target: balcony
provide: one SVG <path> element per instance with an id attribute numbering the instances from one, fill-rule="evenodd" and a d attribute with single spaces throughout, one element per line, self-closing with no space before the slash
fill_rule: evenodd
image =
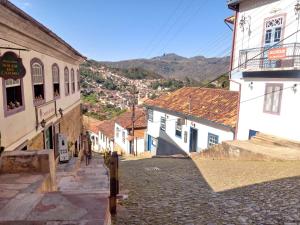
<path id="1" fill-rule="evenodd" d="M 294 43 L 290 44 L 284 44 L 278 45 L 274 47 L 265 47 L 257 48 L 242 50 L 240 51 L 239 60 L 239 67 L 241 71 L 269 71 L 288 70 L 292 70 L 300 67 L 300 43 Z"/>

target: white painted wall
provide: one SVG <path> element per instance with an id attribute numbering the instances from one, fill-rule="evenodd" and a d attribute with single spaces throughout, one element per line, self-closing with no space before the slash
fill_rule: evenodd
<path id="1" fill-rule="evenodd" d="M 106 136 L 100 132 L 99 133 L 99 148 L 101 152 L 108 151 L 106 150 L 110 151 L 114 151 L 113 150 L 114 144 L 113 146 L 113 141 L 111 141 L 109 137 Z"/>
<path id="2" fill-rule="evenodd" d="M 249 136 L 249 130 L 253 130 L 289 139 L 300 141 L 300 133 L 298 132 L 300 124 L 299 116 L 300 110 L 299 101 L 300 103 L 300 79 L 296 78 L 291 79 L 259 78 L 242 78 L 242 73 L 245 69 L 240 68 L 233 70 L 232 78 L 241 84 L 241 102 L 239 120 L 239 128 L 237 138 L 243 140 L 247 140 Z M 282 39 L 286 38 L 296 31 L 298 22 L 294 11 L 294 7 L 297 1 L 295 0 L 280 0 L 282 1 L 268 0 L 259 1 L 253 0 L 246 0 L 241 2 L 240 7 L 240 11 L 238 17 L 238 25 L 243 15 L 247 18 L 251 17 L 250 28 L 251 32 L 249 35 L 249 26 L 243 33 L 240 26 L 237 26 L 233 67 L 238 67 L 239 63 L 239 50 L 262 47 L 263 46 L 264 28 L 265 19 L 271 17 L 286 14 L 286 23 Z M 281 105 L 281 111 L 280 115 L 267 114 L 263 112 L 264 103 L 265 87 L 267 83 L 280 83 L 284 84 Z M 291 37 L 283 41 L 283 44 L 300 42 L 300 34 Z M 239 84 L 231 83 L 231 90 L 238 90 Z M 295 93 L 291 88 L 294 84 L 298 84 L 298 91 Z M 253 81 L 253 89 L 248 85 Z M 279 67 L 272 70 L 284 70 Z"/>
<path id="3" fill-rule="evenodd" d="M 119 125 L 120 124 L 115 123 L 115 137 L 114 139 L 116 144 L 119 145 L 126 154 L 130 154 L 130 144 L 128 140 L 127 141 L 128 136 L 128 132 L 127 129 L 125 129 Z M 124 131 L 125 133 L 125 142 L 123 141 L 123 137 L 122 135 Z M 119 137 L 117 137 L 117 131 L 118 127 L 120 131 L 119 133 Z"/>
<path id="4" fill-rule="evenodd" d="M 264 20 L 267 18 L 283 14 L 286 14 L 286 24 L 283 39 L 289 36 L 297 30 L 297 22 L 294 10 L 294 6 L 297 1 L 295 0 L 245 0 L 240 3 L 240 12 L 238 13 L 237 24 L 236 36 L 235 41 L 235 47 L 233 64 L 233 68 L 239 67 L 239 54 L 240 50 L 255 48 L 263 47 L 264 29 Z M 296 42 L 297 35 L 294 35 L 283 42 L 283 44 L 293 43 L 300 42 L 300 33 Z M 243 16 L 245 16 L 249 22 L 245 27 L 244 33 L 239 25 L 239 24 Z M 238 68 L 233 71 L 232 78 L 236 79 L 235 78 L 236 73 L 242 69 Z M 237 90 L 236 88 L 234 89 L 231 90 Z"/>
<path id="5" fill-rule="evenodd" d="M 270 83 L 283 83 L 284 87 L 283 87 L 280 116 L 266 113 L 263 112 L 264 103 L 265 85 L 267 82 L 265 80 L 255 79 L 253 83 L 253 87 L 252 90 L 249 86 L 250 81 L 243 81 L 242 90 L 239 125 L 238 138 L 244 140 L 248 139 L 250 129 L 262 132 L 264 133 L 281 137 L 300 141 L 300 132 L 298 132 L 300 125 L 299 114 L 300 116 L 300 105 L 298 104 L 300 101 L 300 79 L 294 80 L 284 80 L 274 79 L 267 81 Z M 297 93 L 293 91 L 292 87 L 296 83 L 298 84 Z"/>
<path id="6" fill-rule="evenodd" d="M 44 63 L 45 77 L 45 93 L 46 103 L 53 100 L 52 71 L 52 64 L 57 63 L 60 69 L 60 88 L 61 98 L 57 102 L 57 109 L 62 108 L 65 114 L 71 110 L 76 106 L 78 106 L 80 99 L 80 92 L 77 88 L 77 83 L 76 70 L 79 69 L 79 65 L 73 65 L 56 59 L 47 55 L 30 50 L 31 51 L 21 51 L 20 56 L 26 69 L 26 74 L 23 80 L 25 111 L 20 112 L 4 118 L 3 100 L 4 102 L 2 86 L 3 79 L 0 78 L 0 131 L 2 135 L 2 145 L 8 150 L 12 150 L 25 141 L 31 139 L 43 130 L 41 127 L 36 131 L 36 121 L 35 108 L 33 102 L 33 96 L 30 62 L 35 57 L 39 58 Z M 72 67 L 75 72 L 75 93 L 72 94 L 70 90 L 70 96 L 64 96 L 64 81 L 63 70 L 66 65 L 69 69 L 70 72 Z M 0 39 L 0 46 L 7 46 L 17 48 L 21 48 L 23 47 Z M 57 117 L 48 122 L 55 122 L 60 118 Z M 6 50 L 1 50 L 2 55 Z M 18 56 L 19 52 L 14 51 Z"/>
<path id="7" fill-rule="evenodd" d="M 182 136 L 181 138 L 175 135 L 175 128 L 178 117 L 155 110 L 153 110 L 153 122 L 148 121 L 148 127 L 147 134 L 155 138 L 159 138 L 160 128 L 160 118 L 166 116 L 166 132 L 169 137 L 183 150 L 189 154 L 190 136 L 190 128 L 192 127 L 198 130 L 198 152 L 207 148 L 208 136 L 208 132 L 219 136 L 219 143 L 229 140 L 233 140 L 234 136 L 235 135 L 231 132 L 212 127 L 192 121 L 186 119 L 186 125 L 182 125 Z M 187 143 L 184 142 L 184 134 L 185 130 L 187 133 Z M 195 124 L 195 126 L 192 125 Z"/>

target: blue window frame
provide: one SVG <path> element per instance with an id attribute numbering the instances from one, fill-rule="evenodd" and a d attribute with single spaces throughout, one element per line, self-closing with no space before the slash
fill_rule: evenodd
<path id="1" fill-rule="evenodd" d="M 217 144 L 219 144 L 219 136 L 211 133 L 208 133 L 208 148 L 209 148 Z"/>
<path id="2" fill-rule="evenodd" d="M 166 130 L 166 117 L 164 116 L 162 116 L 160 122 L 160 129 L 164 131 Z"/>
<path id="3" fill-rule="evenodd" d="M 152 109 L 148 109 L 148 120 L 151 122 L 153 122 L 153 110 Z"/>
<path id="4" fill-rule="evenodd" d="M 178 118 L 176 122 L 175 129 L 175 134 L 176 136 L 181 138 L 182 136 L 182 129 L 183 119 L 179 118 Z"/>

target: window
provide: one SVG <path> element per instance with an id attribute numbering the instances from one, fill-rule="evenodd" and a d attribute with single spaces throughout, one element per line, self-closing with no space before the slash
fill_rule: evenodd
<path id="1" fill-rule="evenodd" d="M 187 143 L 187 139 L 188 135 L 187 131 L 184 131 L 184 143 Z"/>
<path id="2" fill-rule="evenodd" d="M 125 131 L 123 131 L 122 134 L 122 140 L 124 144 L 125 142 Z"/>
<path id="3" fill-rule="evenodd" d="M 60 97 L 60 89 L 59 72 L 59 68 L 57 64 L 54 64 L 52 67 L 53 84 L 53 91 L 54 99 L 56 99 Z"/>
<path id="4" fill-rule="evenodd" d="M 4 107 L 4 112 L 5 116 L 9 116 L 10 115 L 21 111 L 25 109 L 24 105 L 23 88 L 23 80 L 21 79 L 14 80 L 10 79 L 6 79 L 8 80 L 3 80 L 3 87 Z"/>
<path id="5" fill-rule="evenodd" d="M 166 129 L 166 118 L 167 117 L 163 116 L 161 118 L 161 125 L 160 126 L 161 130 L 165 131 Z"/>
<path id="6" fill-rule="evenodd" d="M 274 42 L 280 42 L 281 38 L 282 29 L 283 28 L 279 27 L 275 29 L 275 33 Z"/>
<path id="7" fill-rule="evenodd" d="M 70 93 L 70 88 L 69 73 L 69 69 L 66 67 L 64 70 L 64 76 L 65 90 L 65 94 L 67 97 Z"/>
<path id="8" fill-rule="evenodd" d="M 120 130 L 118 126 L 116 129 L 116 137 L 119 138 L 119 136 Z"/>
<path id="9" fill-rule="evenodd" d="M 271 43 L 272 31 L 273 30 L 268 30 L 266 31 L 265 44 L 270 44 Z"/>
<path id="10" fill-rule="evenodd" d="M 44 103 L 45 101 L 44 79 L 44 68 L 42 63 L 39 59 L 35 58 L 31 60 L 31 69 L 32 79 L 34 103 L 36 105 L 40 105 Z"/>
<path id="11" fill-rule="evenodd" d="M 75 78 L 74 69 L 71 69 L 71 81 L 72 93 L 75 93 Z"/>
<path id="12" fill-rule="evenodd" d="M 266 84 L 265 94 L 264 107 L 264 112 L 274 114 L 280 114 L 281 103 L 282 95 L 283 84 Z"/>
<path id="13" fill-rule="evenodd" d="M 182 135 L 182 129 L 183 119 L 179 118 L 178 118 L 176 122 L 176 128 L 175 135 L 179 137 L 183 136 Z"/>
<path id="14" fill-rule="evenodd" d="M 213 146 L 219 143 L 219 136 L 209 133 L 208 134 L 208 148 Z"/>
<path id="15" fill-rule="evenodd" d="M 148 109 L 148 120 L 151 122 L 153 122 L 153 110 L 152 109 Z"/>
<path id="16" fill-rule="evenodd" d="M 77 72 L 77 90 L 80 91 L 80 74 L 78 69 Z"/>

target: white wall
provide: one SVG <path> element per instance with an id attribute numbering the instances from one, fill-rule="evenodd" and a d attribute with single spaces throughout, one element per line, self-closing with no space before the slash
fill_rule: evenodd
<path id="1" fill-rule="evenodd" d="M 111 141 L 109 137 L 106 136 L 100 132 L 99 133 L 99 145 L 100 151 L 103 151 L 101 152 L 108 150 L 113 151 L 113 141 Z"/>
<path id="2" fill-rule="evenodd" d="M 159 111 L 153 110 L 153 122 L 148 121 L 148 127 L 147 134 L 155 138 L 159 138 L 160 128 L 160 119 L 162 116 L 166 116 L 166 131 L 165 131 L 170 138 L 183 150 L 189 154 L 190 136 L 190 128 L 192 127 L 198 130 L 198 151 L 200 151 L 207 148 L 208 132 L 219 136 L 219 142 L 230 140 L 234 140 L 234 135 L 232 132 L 223 130 L 205 125 L 195 122 L 186 119 L 186 125 L 182 125 L 182 134 L 181 138 L 175 135 L 175 128 L 178 117 L 168 114 Z M 187 133 L 187 143 L 184 142 L 184 134 L 185 130 Z M 195 124 L 195 126 L 192 125 Z"/>
<path id="3" fill-rule="evenodd" d="M 80 98 L 80 92 L 77 88 L 77 82 L 76 71 L 80 67 L 77 65 L 72 65 L 35 51 L 29 50 L 31 51 L 21 51 L 20 56 L 26 69 L 26 74 L 23 80 L 25 111 L 20 112 L 7 117 L 4 116 L 3 101 L 3 94 L 2 85 L 3 79 L 0 78 L 0 129 L 2 136 L 2 145 L 6 147 L 6 150 L 12 150 L 25 141 L 31 139 L 43 130 L 41 127 L 36 131 L 36 121 L 35 108 L 33 102 L 33 95 L 30 62 L 35 57 L 40 59 L 44 63 L 45 77 L 45 96 L 46 102 L 53 100 L 52 71 L 52 64 L 57 63 L 60 70 L 60 88 L 61 98 L 57 102 L 57 109 L 62 108 L 65 114 L 66 113 L 79 104 Z M 64 96 L 64 79 L 63 72 L 66 65 L 69 69 L 70 72 L 72 67 L 75 72 L 75 93 L 72 94 L 70 90 L 70 96 Z M 0 40 L 0 45 L 18 48 L 22 48 L 23 47 L 3 40 Z M 53 119 L 48 122 L 53 122 L 58 121 L 59 117 Z M 7 50 L 1 50 L 1 55 Z M 19 52 L 14 51 L 18 56 Z"/>
<path id="4" fill-rule="evenodd" d="M 120 124 L 115 123 L 115 137 L 114 139 L 116 144 L 120 146 L 126 154 L 130 154 L 130 145 L 128 139 L 127 141 L 128 136 L 128 132 L 127 129 L 125 129 L 119 125 Z M 122 133 L 125 132 L 125 142 L 123 142 L 123 138 Z M 117 129 L 118 127 L 120 131 L 119 133 L 119 137 L 117 137 Z"/>
<path id="5" fill-rule="evenodd" d="M 295 84 L 300 85 L 300 79 L 296 78 L 291 79 L 283 78 L 278 79 L 265 77 L 263 78 L 243 78 L 242 73 L 245 69 L 239 68 L 232 72 L 232 78 L 241 84 L 241 102 L 239 120 L 238 139 L 247 140 L 249 136 L 249 130 L 259 131 L 268 134 L 294 140 L 300 141 L 300 132 L 295 132 L 299 129 L 300 123 L 299 118 L 300 108 L 298 102 L 300 102 L 300 91 L 294 92 L 291 87 Z M 297 1 L 295 0 L 283 0 L 279 1 L 271 0 L 258 1 L 252 0 L 246 0 L 241 2 L 237 23 L 240 23 L 242 16 L 245 16 L 250 22 L 250 28 L 251 32 L 250 34 L 248 25 L 244 33 L 238 24 L 235 43 L 234 62 L 233 67 L 238 67 L 239 63 L 239 54 L 240 50 L 262 47 L 264 44 L 263 39 L 265 34 L 264 27 L 265 19 L 282 15 L 286 15 L 284 31 L 282 39 L 286 38 L 296 31 L 298 22 L 294 11 L 294 7 Z M 283 90 L 280 115 L 269 114 L 263 112 L 265 91 L 266 83 L 281 83 L 284 85 Z M 283 41 L 284 44 L 300 42 L 300 34 L 291 36 L 291 37 Z M 239 84 L 231 83 L 231 90 L 238 90 Z M 281 68 L 274 68 L 273 70 L 284 70 Z M 249 86 L 253 82 L 253 89 Z M 257 71 L 262 69 L 251 69 Z"/>
<path id="6" fill-rule="evenodd" d="M 263 47 L 264 27 L 264 20 L 267 18 L 283 14 L 287 14 L 286 19 L 286 24 L 283 39 L 289 36 L 297 30 L 297 22 L 294 10 L 294 6 L 297 1 L 295 0 L 259 0 L 261 1 L 253 0 L 245 0 L 240 3 L 240 12 L 238 13 L 236 34 L 235 43 L 234 59 L 233 68 L 239 67 L 239 54 L 240 50 Z M 250 26 L 247 24 L 243 33 L 242 28 L 239 26 L 242 16 L 245 16 L 249 22 Z M 282 42 L 285 43 L 296 43 L 296 35 L 293 36 Z M 233 78 L 235 78 L 236 72 L 240 70 L 240 68 L 237 68 L 232 74 Z M 298 35 L 298 42 L 300 42 L 300 35 Z"/>
<path id="7" fill-rule="evenodd" d="M 244 140 L 248 139 L 250 129 L 272 135 L 300 141 L 300 132 L 298 132 L 300 125 L 299 114 L 300 116 L 300 79 L 294 80 L 289 79 L 283 80 L 276 79 L 268 80 L 268 83 L 283 83 L 283 88 L 281 104 L 281 110 L 280 115 L 276 115 L 265 113 L 263 112 L 265 88 L 266 81 L 261 79 L 255 79 L 253 83 L 253 87 L 252 90 L 249 86 L 250 81 L 243 81 L 242 90 L 239 125 L 238 138 Z M 298 85 L 296 94 L 291 87 L 297 82 Z"/>

